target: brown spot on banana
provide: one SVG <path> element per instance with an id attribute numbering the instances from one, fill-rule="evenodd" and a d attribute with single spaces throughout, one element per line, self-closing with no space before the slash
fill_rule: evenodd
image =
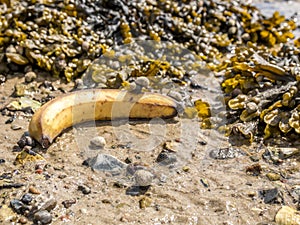
<path id="1" fill-rule="evenodd" d="M 112 120 L 125 118 L 134 119 L 168 118 L 171 118 L 177 115 L 177 104 L 173 99 L 156 93 L 142 93 L 138 94 L 126 91 L 114 89 L 91 89 L 87 90 L 82 90 L 62 95 L 44 104 L 33 116 L 29 125 L 29 131 L 30 135 L 41 144 L 43 148 L 47 148 L 60 133 L 65 129 L 79 123 L 95 120 Z"/>

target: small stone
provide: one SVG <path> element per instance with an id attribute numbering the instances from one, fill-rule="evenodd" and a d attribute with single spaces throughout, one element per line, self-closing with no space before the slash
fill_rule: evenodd
<path id="1" fill-rule="evenodd" d="M 28 205 L 28 203 L 29 205 L 32 200 L 33 199 L 31 194 L 27 193 L 23 195 L 21 199 L 21 200 L 23 203 Z"/>
<path id="2" fill-rule="evenodd" d="M 41 207 L 40 210 L 45 210 L 49 212 L 55 208 L 57 204 L 57 203 L 56 199 L 52 198 L 51 198 L 45 202 Z"/>
<path id="3" fill-rule="evenodd" d="M 36 187 L 32 186 L 30 186 L 29 189 L 29 193 L 36 194 L 40 194 L 41 193 Z"/>
<path id="4" fill-rule="evenodd" d="M 181 169 L 185 172 L 188 172 L 190 169 L 190 167 L 186 166 L 185 166 Z"/>
<path id="5" fill-rule="evenodd" d="M 15 124 L 11 124 L 11 129 L 14 130 L 18 130 L 22 129 L 22 126 Z"/>
<path id="6" fill-rule="evenodd" d="M 82 214 L 87 214 L 87 209 L 83 208 L 81 208 L 80 211 Z"/>
<path id="7" fill-rule="evenodd" d="M 2 164 L 6 162 L 5 159 L 0 158 L 0 164 Z"/>
<path id="8" fill-rule="evenodd" d="M 5 76 L 1 74 L 0 75 L 0 84 L 1 84 L 5 83 L 6 79 L 6 76 Z"/>
<path id="9" fill-rule="evenodd" d="M 90 158 L 84 161 L 84 164 L 89 166 L 95 170 L 111 172 L 111 173 L 116 174 L 120 173 L 123 169 L 125 169 L 127 164 L 123 163 L 123 162 L 110 155 L 104 154 L 98 154 L 98 155 L 92 158 Z"/>
<path id="10" fill-rule="evenodd" d="M 26 224 L 28 222 L 27 218 L 23 217 L 20 217 L 18 221 L 18 222 L 22 224 Z"/>
<path id="11" fill-rule="evenodd" d="M 232 35 L 236 33 L 237 32 L 237 28 L 233 26 L 229 28 L 228 33 L 228 34 Z"/>
<path id="12" fill-rule="evenodd" d="M 91 193 L 91 189 L 88 187 L 84 185 L 79 185 L 78 187 L 78 191 L 79 190 L 84 194 L 86 195 Z"/>
<path id="13" fill-rule="evenodd" d="M 88 41 L 84 41 L 83 43 L 82 41 L 82 46 L 81 46 L 83 51 L 88 51 L 90 47 L 90 45 Z"/>
<path id="14" fill-rule="evenodd" d="M 25 211 L 30 209 L 27 207 L 29 206 L 24 205 L 23 202 L 19 201 L 21 200 L 13 199 L 15 200 L 11 200 L 10 203 L 11 208 L 17 213 L 20 214 L 24 214 Z"/>
<path id="15" fill-rule="evenodd" d="M 269 180 L 271 181 L 275 181 L 280 180 L 281 177 L 280 174 L 274 173 L 270 172 L 272 173 L 267 173 L 266 175 Z"/>
<path id="16" fill-rule="evenodd" d="M 250 166 L 249 165 L 246 169 L 246 173 L 248 173 L 254 176 L 258 176 L 262 171 L 262 167 L 261 166 L 259 163 L 255 163 L 257 164 L 254 164 Z"/>
<path id="17" fill-rule="evenodd" d="M 30 136 L 25 136 L 26 144 L 26 145 L 34 147 L 35 145 L 35 143 L 32 137 Z"/>
<path id="18" fill-rule="evenodd" d="M 277 188 L 275 188 L 271 189 L 263 190 L 259 191 L 260 195 L 264 200 L 265 205 L 266 204 L 277 203 L 282 203 L 283 201 L 282 195 Z"/>
<path id="19" fill-rule="evenodd" d="M 293 156 L 298 154 L 300 153 L 300 149 L 296 148 L 280 148 L 279 155 L 280 159 L 286 159 Z"/>
<path id="20" fill-rule="evenodd" d="M 209 183 L 208 182 L 205 178 L 201 178 L 200 181 L 205 188 L 208 188 L 209 187 Z"/>
<path id="21" fill-rule="evenodd" d="M 156 160 L 156 162 L 157 162 L 162 165 L 168 165 L 173 164 L 177 162 L 177 158 L 175 154 L 164 150 L 160 152 Z"/>
<path id="22" fill-rule="evenodd" d="M 300 216 L 299 211 L 296 210 L 288 206 L 282 206 L 282 207 L 277 213 L 275 217 L 275 220 L 276 224 L 281 225 L 299 225 L 300 223 Z"/>
<path id="23" fill-rule="evenodd" d="M 150 186 L 153 180 L 154 176 L 151 172 L 141 169 L 143 170 L 139 170 L 134 173 L 135 183 L 135 185 L 140 186 Z"/>
<path id="24" fill-rule="evenodd" d="M 44 210 L 40 211 L 39 211 L 34 214 L 34 221 L 41 224 L 50 224 L 52 221 L 52 216 L 48 211 Z"/>
<path id="25" fill-rule="evenodd" d="M 37 76 L 35 72 L 27 72 L 25 75 L 25 80 L 28 84 L 29 83 L 36 79 Z"/>
<path id="26" fill-rule="evenodd" d="M 254 191 L 249 191 L 248 190 L 247 195 L 252 198 L 256 196 L 256 192 Z"/>
<path id="27" fill-rule="evenodd" d="M 105 141 L 104 137 L 100 136 L 97 136 L 95 137 L 90 140 L 90 144 L 92 148 L 94 147 L 98 148 L 102 148 L 106 145 L 106 141 Z"/>
<path id="28" fill-rule="evenodd" d="M 63 206 L 66 208 L 70 208 L 72 205 L 76 203 L 76 199 L 71 199 L 73 200 L 66 200 L 62 202 Z"/>
<path id="29" fill-rule="evenodd" d="M 139 201 L 139 205 L 141 209 L 143 209 L 150 206 L 152 202 L 152 199 L 146 196 L 142 197 Z"/>
<path id="30" fill-rule="evenodd" d="M 143 87 L 147 88 L 150 84 L 150 82 L 148 78 L 143 76 L 136 78 L 135 83 L 140 86 Z"/>
<path id="31" fill-rule="evenodd" d="M 103 199 L 101 202 L 105 204 L 111 204 L 113 202 L 111 200 L 107 199 Z"/>

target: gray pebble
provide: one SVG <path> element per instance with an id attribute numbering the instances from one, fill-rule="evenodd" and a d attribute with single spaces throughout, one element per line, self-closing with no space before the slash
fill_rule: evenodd
<path id="1" fill-rule="evenodd" d="M 90 145 L 93 147 L 103 148 L 106 144 L 106 142 L 104 138 L 105 137 L 99 136 L 97 136 L 93 138 L 90 140 Z"/>
<path id="2" fill-rule="evenodd" d="M 143 76 L 139 77 L 135 80 L 135 82 L 136 84 L 142 87 L 143 87 L 147 88 L 150 84 L 150 82 L 148 78 Z"/>
<path id="3" fill-rule="evenodd" d="M 46 210 L 41 210 L 43 211 L 39 211 L 34 214 L 34 219 L 35 221 L 40 223 L 43 224 L 50 224 L 52 221 L 52 215 Z"/>
<path id="4" fill-rule="evenodd" d="M 98 154 L 98 155 L 92 158 L 90 158 L 84 161 L 84 165 L 85 165 L 89 166 L 95 170 L 110 172 L 114 174 L 115 173 L 119 173 L 126 168 L 126 164 L 121 161 L 110 155 L 104 154 Z"/>
<path id="5" fill-rule="evenodd" d="M 135 185 L 138 186 L 150 186 L 153 180 L 154 176 L 152 173 L 146 170 L 139 170 L 137 171 L 136 171 L 134 175 L 135 181 Z"/>

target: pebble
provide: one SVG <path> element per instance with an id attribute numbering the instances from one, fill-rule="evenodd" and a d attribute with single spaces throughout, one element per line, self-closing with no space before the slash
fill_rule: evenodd
<path id="1" fill-rule="evenodd" d="M 86 214 L 87 213 L 87 209 L 83 208 L 81 208 L 80 211 L 82 214 Z"/>
<path id="2" fill-rule="evenodd" d="M 282 203 L 283 201 L 283 199 L 280 192 L 279 192 L 278 188 L 272 188 L 274 189 L 260 190 L 259 192 L 263 199 L 265 204 L 278 203 Z"/>
<path id="3" fill-rule="evenodd" d="M 282 207 L 277 213 L 275 217 L 275 220 L 276 224 L 283 225 L 299 225 L 300 223 L 300 216 L 298 211 L 288 206 L 282 206 Z"/>
<path id="4" fill-rule="evenodd" d="M 156 162 L 157 162 L 162 165 L 168 165 L 173 164 L 177 162 L 177 158 L 175 154 L 164 150 L 162 152 L 161 151 L 157 157 Z"/>
<path id="5" fill-rule="evenodd" d="M 95 137 L 90 140 L 90 144 L 92 148 L 94 147 L 99 148 L 103 148 L 106 144 L 106 139 L 105 141 L 104 137 L 100 136 L 97 136 Z"/>
<path id="6" fill-rule="evenodd" d="M 49 212 L 55 208 L 57 204 L 57 203 L 56 199 L 52 198 L 51 198 L 45 202 L 41 207 L 40 209 L 41 211 L 45 210 Z"/>
<path id="7" fill-rule="evenodd" d="M 22 129 L 22 126 L 16 124 L 12 124 L 11 127 L 12 130 L 18 130 Z"/>
<path id="8" fill-rule="evenodd" d="M 30 186 L 29 189 L 29 193 L 36 194 L 40 194 L 41 193 L 36 187 L 32 186 Z"/>
<path id="9" fill-rule="evenodd" d="M 150 84 L 150 82 L 148 78 L 143 76 L 136 78 L 135 83 L 140 86 L 143 87 L 147 88 Z"/>
<path id="10" fill-rule="evenodd" d="M 146 196 L 142 197 L 139 201 L 139 206 L 142 210 L 143 209 L 150 206 L 152 202 L 152 199 Z"/>
<path id="11" fill-rule="evenodd" d="M 43 211 L 39 211 L 34 214 L 34 221 L 38 222 L 36 223 L 45 224 L 50 224 L 52 221 L 52 215 L 46 210 L 41 210 Z"/>
<path id="12" fill-rule="evenodd" d="M 26 224 L 28 222 L 27 218 L 23 217 L 20 217 L 18 221 L 18 222 L 22 224 Z"/>
<path id="13" fill-rule="evenodd" d="M 30 203 L 33 199 L 31 194 L 27 193 L 23 195 L 21 199 L 21 201 L 25 204 L 30 204 Z"/>
<path id="14" fill-rule="evenodd" d="M 275 181 L 280 180 L 281 177 L 280 174 L 274 173 L 270 172 L 272 173 L 267 173 L 266 175 L 269 180 L 271 181 Z"/>
<path id="15" fill-rule="evenodd" d="M 123 169 L 125 169 L 127 164 L 126 164 L 114 157 L 110 155 L 104 154 L 97 154 L 95 157 L 91 158 L 88 159 L 84 161 L 84 165 L 90 166 L 92 169 L 102 171 L 110 172 L 114 174 L 116 173 L 120 173 Z"/>
<path id="16" fill-rule="evenodd" d="M 0 162 L 0 164 L 2 164 L 6 162 L 4 158 L 3 160 L 1 157 Z"/>
<path id="17" fill-rule="evenodd" d="M 146 170 L 142 170 L 144 169 L 140 170 L 139 170 L 134 173 L 135 185 L 140 186 L 150 186 L 154 178 L 154 175 L 150 172 Z"/>
<path id="18" fill-rule="evenodd" d="M 181 169 L 185 172 L 189 172 L 190 168 L 189 166 L 185 166 Z"/>
<path id="19" fill-rule="evenodd" d="M 279 157 L 282 159 L 286 159 L 293 156 L 298 154 L 300 153 L 300 149 L 296 148 L 280 148 Z"/>
<path id="20" fill-rule="evenodd" d="M 83 185 L 79 185 L 78 188 L 78 190 L 82 192 L 82 193 L 86 195 L 91 193 L 91 188 L 90 188 L 87 186 Z"/>
<path id="21" fill-rule="evenodd" d="M 10 205 L 13 210 L 17 213 L 20 214 L 24 214 L 25 211 L 29 210 L 29 207 L 23 204 L 24 203 L 19 200 L 15 199 L 14 199 L 10 201 Z"/>
<path id="22" fill-rule="evenodd" d="M 262 168 L 260 164 L 258 163 L 251 165 L 246 168 L 246 173 L 250 174 L 254 176 L 259 176 L 257 175 L 261 174 L 262 170 Z"/>
<path id="23" fill-rule="evenodd" d="M 36 79 L 37 76 L 35 72 L 27 72 L 25 75 L 25 80 L 28 84 L 29 83 Z"/>
<path id="24" fill-rule="evenodd" d="M 72 205 L 76 203 L 76 199 L 71 199 L 73 200 L 66 200 L 62 202 L 63 206 L 66 208 L 70 208 Z"/>

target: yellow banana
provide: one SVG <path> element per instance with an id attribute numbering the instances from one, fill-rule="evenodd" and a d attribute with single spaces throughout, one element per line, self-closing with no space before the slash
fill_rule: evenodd
<path id="1" fill-rule="evenodd" d="M 29 134 L 41 144 L 46 149 L 60 133 L 65 129 L 79 123 L 95 120 L 111 120 L 124 118 L 135 119 L 170 118 L 177 115 L 176 102 L 170 98 L 156 93 L 142 93 L 138 94 L 126 91 L 114 89 L 91 89 L 87 90 L 83 90 L 70 93 L 60 96 L 44 104 L 33 116 L 29 125 Z"/>

